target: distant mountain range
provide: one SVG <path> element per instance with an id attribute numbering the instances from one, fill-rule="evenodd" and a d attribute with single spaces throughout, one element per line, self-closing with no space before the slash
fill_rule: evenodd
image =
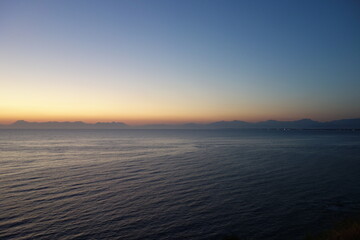
<path id="1" fill-rule="evenodd" d="M 31 122 L 20 120 L 8 125 L 0 125 L 0 129 L 222 129 L 226 128 L 237 129 L 244 129 L 248 128 L 257 129 L 284 129 L 282 128 L 291 129 L 360 129 L 360 118 L 354 119 L 346 119 L 324 122 L 314 121 L 310 119 L 305 119 L 293 121 L 281 121 L 271 120 L 252 123 L 253 122 L 237 121 L 222 121 L 205 124 L 194 123 L 178 124 L 157 124 L 137 126 L 131 126 L 121 122 L 99 122 L 94 124 L 86 123 L 80 121 L 70 122 Z"/>
<path id="2" fill-rule="evenodd" d="M 114 129 L 127 127 L 129 126 L 125 124 L 120 122 L 100 122 L 93 124 L 87 123 L 81 122 L 83 121 L 67 122 L 58 122 L 54 121 L 48 122 L 30 122 L 22 120 L 20 120 L 8 125 L 0 125 L 0 128 L 22 129 Z"/>

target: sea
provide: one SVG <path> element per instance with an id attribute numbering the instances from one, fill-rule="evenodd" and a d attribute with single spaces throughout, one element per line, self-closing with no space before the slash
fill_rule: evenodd
<path id="1" fill-rule="evenodd" d="M 230 129 L 196 130 L 143 130 L 131 129 L 109 130 L 4 130 L 0 131 L 0 239 L 120 239 L 133 240 L 138 239 L 175 240 L 179 239 L 221 240 L 228 236 L 236 236 L 240 239 L 282 240 L 303 239 L 309 234 L 315 234 L 332 226 L 343 219 L 360 215 L 360 131 L 322 130 L 252 130 Z"/>

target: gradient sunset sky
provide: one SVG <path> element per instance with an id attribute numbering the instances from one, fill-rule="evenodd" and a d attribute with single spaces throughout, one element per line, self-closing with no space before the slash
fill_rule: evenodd
<path id="1" fill-rule="evenodd" d="M 31 121 L 121 121 L 131 124 L 155 123 L 208 122 L 220 120 L 233 120 L 258 121 L 271 119 L 286 120 L 309 118 L 321 121 L 360 117 L 360 1 L 354 0 L 295 1 L 287 0 L 211 1 L 207 0 L 179 1 L 170 0 L 164 1 L 151 0 L 103 1 L 81 0 L 69 1 L 32 1 L 2 0 L 0 4 L 0 123 L 8 123 L 21 119 Z"/>

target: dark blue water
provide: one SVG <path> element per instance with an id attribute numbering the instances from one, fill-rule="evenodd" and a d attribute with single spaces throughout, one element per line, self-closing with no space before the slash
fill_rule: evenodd
<path id="1" fill-rule="evenodd" d="M 360 213 L 360 132 L 342 131 L 316 131 L 196 130 L 39 130 L 0 130 L 0 239 L 202 239 L 220 239 L 227 234 L 235 234 L 246 239 L 302 239 L 308 233 L 320 231 L 342 218 Z"/>

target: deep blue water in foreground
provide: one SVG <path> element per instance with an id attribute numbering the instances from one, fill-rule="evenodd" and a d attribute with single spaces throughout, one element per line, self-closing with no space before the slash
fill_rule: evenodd
<path id="1" fill-rule="evenodd" d="M 228 234 L 236 234 L 247 239 L 302 239 L 307 233 L 319 231 L 330 226 L 341 218 L 360 213 L 360 131 L 309 131 L 207 130 L 0 130 L 0 239 L 211 239 L 219 239 Z"/>

